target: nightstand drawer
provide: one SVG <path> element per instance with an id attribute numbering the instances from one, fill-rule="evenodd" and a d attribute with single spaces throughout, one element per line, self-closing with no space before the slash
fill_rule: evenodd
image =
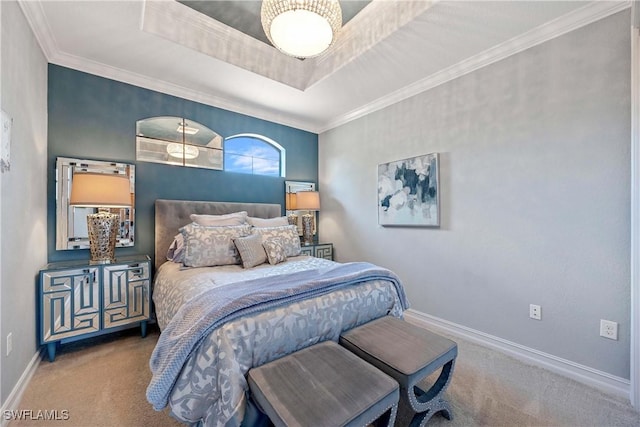
<path id="1" fill-rule="evenodd" d="M 127 266 L 128 276 L 128 280 L 132 281 L 141 280 L 149 280 L 149 264 L 147 263 L 142 264 L 138 263 L 134 263 Z"/>
<path id="2" fill-rule="evenodd" d="M 330 243 L 316 243 L 318 244 L 301 245 L 301 255 L 307 255 L 330 260 L 333 260 L 333 245 Z"/>
<path id="3" fill-rule="evenodd" d="M 315 257 L 322 258 L 330 260 L 333 260 L 333 245 L 331 244 L 320 244 L 315 246 L 314 255 Z"/>
<path id="4" fill-rule="evenodd" d="M 42 277 L 42 292 L 46 293 L 53 292 L 70 291 L 75 288 L 82 287 L 84 283 L 97 283 L 97 268 L 87 268 L 85 269 L 77 269 L 57 271 L 51 271 L 43 272 Z"/>

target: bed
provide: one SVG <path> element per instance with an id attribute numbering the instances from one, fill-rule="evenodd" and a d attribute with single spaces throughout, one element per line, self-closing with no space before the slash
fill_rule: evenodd
<path id="1" fill-rule="evenodd" d="M 249 369 L 325 340 L 337 341 L 341 332 L 385 315 L 400 317 L 407 307 L 406 296 L 397 276 L 388 270 L 368 263 L 340 263 L 304 255 L 291 256 L 273 265 L 267 262 L 246 268 L 237 264 L 186 268 L 186 258 L 183 263 L 167 261 L 167 251 L 175 246 L 174 238 L 182 226 L 193 227 L 191 214 L 222 215 L 245 211 L 259 225 L 257 218 L 279 218 L 282 208 L 276 204 L 208 202 L 157 200 L 155 204 L 155 275 L 153 293 L 156 316 L 161 333 L 150 361 L 152 378 L 147 390 L 147 399 L 157 411 L 170 406 L 171 415 L 186 424 L 208 426 L 239 426 L 256 413 L 247 396 L 248 388 L 245 377 Z M 270 227 L 250 227 L 248 239 L 258 233 L 266 246 Z"/>

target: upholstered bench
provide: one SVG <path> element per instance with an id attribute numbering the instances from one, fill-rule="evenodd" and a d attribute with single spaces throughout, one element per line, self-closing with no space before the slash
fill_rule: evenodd
<path id="1" fill-rule="evenodd" d="M 301 350 L 289 355 L 250 370 L 247 377 L 253 401 L 269 418 L 275 426 L 327 427 L 348 426 L 366 426 L 379 418 L 377 425 L 382 422 L 391 427 L 395 421 L 399 396 L 398 385 L 396 381 L 332 341 L 326 341 Z"/>
<path id="2" fill-rule="evenodd" d="M 451 406 L 442 395 L 449 383 L 457 354 L 457 344 L 453 341 L 391 316 L 386 316 L 345 332 L 340 336 L 340 344 L 362 358 L 396 379 L 400 385 L 402 398 L 407 400 L 413 411 L 417 412 L 412 421 L 410 426 L 424 426 L 434 414 L 441 411 L 447 420 L 452 418 Z M 415 385 L 440 368 L 442 368 L 440 375 L 431 388 L 425 391 Z"/>

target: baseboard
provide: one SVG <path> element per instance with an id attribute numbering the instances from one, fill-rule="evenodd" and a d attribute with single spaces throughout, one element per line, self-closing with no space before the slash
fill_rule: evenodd
<path id="1" fill-rule="evenodd" d="M 415 310 L 410 309 L 405 312 L 405 319 L 411 322 L 438 329 L 451 335 L 457 336 L 477 344 L 494 349 L 526 362 L 546 369 L 608 393 L 613 394 L 629 399 L 630 393 L 630 381 L 626 379 L 601 371 L 531 348 L 464 326 Z"/>
<path id="2" fill-rule="evenodd" d="M 21 376 L 11 392 L 2 406 L 0 413 L 0 427 L 6 427 L 10 421 L 5 415 L 5 411 L 17 410 L 21 400 L 22 396 L 42 359 L 42 354 L 39 350 L 32 358 Z"/>

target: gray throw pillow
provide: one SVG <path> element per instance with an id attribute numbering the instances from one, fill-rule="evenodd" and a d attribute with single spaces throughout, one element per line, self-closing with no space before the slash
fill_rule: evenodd
<path id="1" fill-rule="evenodd" d="M 242 262 L 243 268 L 250 268 L 265 263 L 267 259 L 267 254 L 266 254 L 262 244 L 261 237 L 257 235 L 251 235 L 244 237 L 238 237 L 233 240 L 240 255 Z"/>

